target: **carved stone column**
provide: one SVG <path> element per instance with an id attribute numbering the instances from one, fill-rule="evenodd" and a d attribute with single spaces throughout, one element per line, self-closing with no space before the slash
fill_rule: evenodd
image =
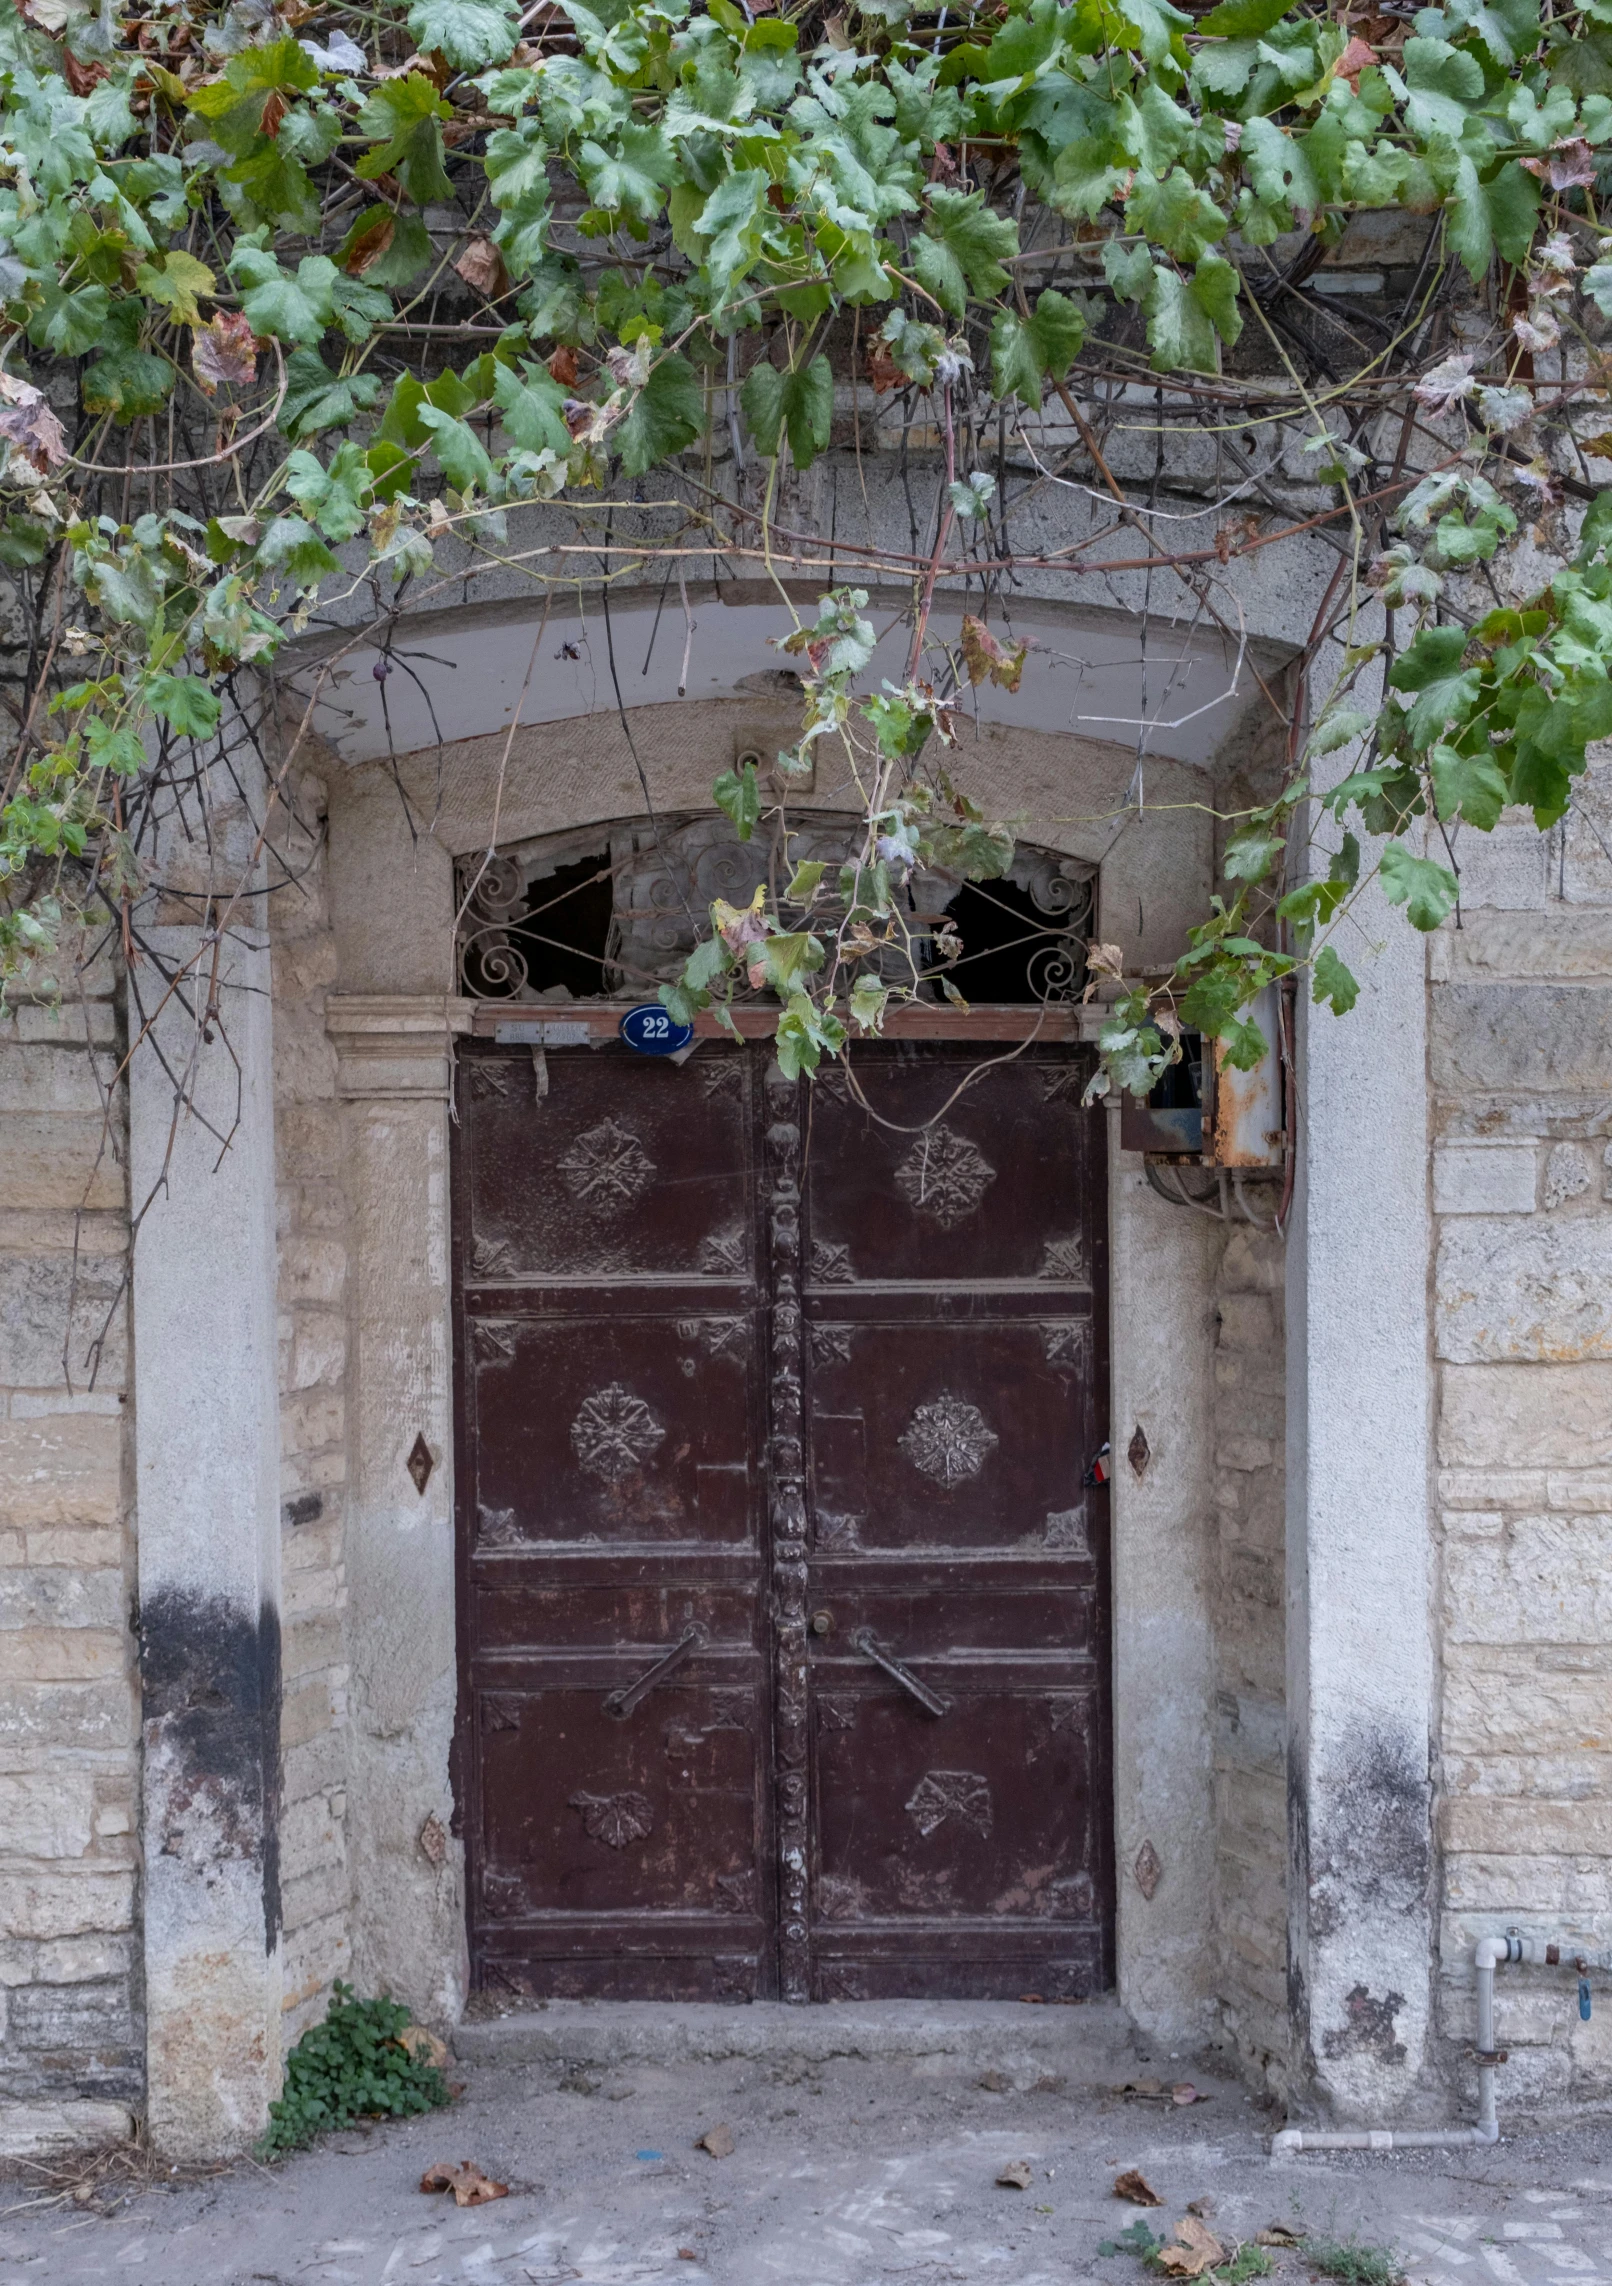
<path id="1" fill-rule="evenodd" d="M 452 2020 L 460 2013 L 466 1984 L 462 1847 L 452 1836 L 451 1753 L 457 1704 L 448 1157 L 453 1034 L 469 1026 L 469 1008 L 441 996 L 331 996 L 326 1009 L 345 1103 L 352 1307 L 349 1442 L 352 1490 L 347 1539 L 352 1734 L 349 1833 L 354 1864 L 353 1955 L 359 1984 L 395 1992 L 423 2016 Z"/>

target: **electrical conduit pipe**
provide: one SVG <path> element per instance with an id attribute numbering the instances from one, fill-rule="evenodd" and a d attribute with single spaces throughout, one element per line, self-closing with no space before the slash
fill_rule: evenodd
<path id="1" fill-rule="evenodd" d="M 1510 1961 L 1539 1966 L 1577 1965 L 1581 1978 L 1590 1966 L 1603 1969 L 1612 1964 L 1612 1955 L 1588 1956 L 1557 1941 L 1511 1935 L 1479 1939 L 1474 1948 L 1476 1987 L 1476 2053 L 1479 2089 L 1478 2119 L 1474 2126 L 1424 2130 L 1359 2128 L 1338 2130 L 1284 2129 L 1273 2136 L 1272 2155 L 1309 2150 L 1380 2150 L 1459 2147 L 1494 2144 L 1499 2138 L 1496 2098 L 1496 2072 L 1505 2055 L 1496 2050 L 1494 2008 L 1496 1966 Z"/>

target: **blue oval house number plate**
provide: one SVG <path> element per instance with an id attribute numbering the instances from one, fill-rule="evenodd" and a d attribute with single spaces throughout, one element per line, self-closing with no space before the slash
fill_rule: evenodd
<path id="1" fill-rule="evenodd" d="M 687 1047 L 693 1038 L 693 1026 L 675 1021 L 662 1006 L 655 1002 L 636 1006 L 626 1012 L 620 1020 L 619 1033 L 626 1044 L 638 1052 L 650 1055 L 669 1055 Z"/>

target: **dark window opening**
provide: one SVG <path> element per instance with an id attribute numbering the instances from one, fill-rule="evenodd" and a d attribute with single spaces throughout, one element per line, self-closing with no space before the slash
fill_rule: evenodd
<path id="1" fill-rule="evenodd" d="M 472 943 L 465 962 L 467 988 L 473 997 L 508 998 L 526 992 L 542 994 L 561 986 L 571 997 L 595 997 L 610 989 L 606 969 L 614 908 L 614 888 L 609 852 L 602 850 L 558 867 L 530 884 L 524 912 L 499 930 L 503 945 L 482 936 Z"/>
<path id="2" fill-rule="evenodd" d="M 1067 915 L 1054 919 L 1037 905 L 1030 891 L 1005 878 L 982 883 L 965 883 L 945 909 L 963 943 L 962 957 L 948 972 L 966 1000 L 976 1003 L 1033 1003 L 1066 998 L 1079 992 L 1086 978 L 1080 933 L 1085 911 L 1080 903 Z"/>

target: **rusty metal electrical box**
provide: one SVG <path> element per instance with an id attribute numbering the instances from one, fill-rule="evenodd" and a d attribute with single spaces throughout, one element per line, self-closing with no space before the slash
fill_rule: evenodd
<path id="1" fill-rule="evenodd" d="M 1227 1168 L 1262 1168 L 1282 1165 L 1285 1149 L 1278 987 L 1270 984 L 1243 1011 L 1244 1020 L 1256 1026 L 1266 1041 L 1266 1053 L 1253 1070 L 1239 1070 L 1226 1062 L 1221 1042 L 1214 1042 L 1212 1099 L 1204 1121 L 1202 1157 L 1206 1163 Z"/>
<path id="2" fill-rule="evenodd" d="M 1267 1051 L 1258 1066 L 1247 1072 L 1226 1064 L 1221 1042 L 1205 1044 L 1197 1033 L 1182 1034 L 1182 1059 L 1170 1068 L 1145 1102 L 1126 1095 L 1121 1104 L 1120 1147 L 1153 1158 L 1245 1169 L 1281 1166 L 1286 1146 L 1278 988 L 1270 985 L 1242 1013 L 1263 1034 Z"/>

